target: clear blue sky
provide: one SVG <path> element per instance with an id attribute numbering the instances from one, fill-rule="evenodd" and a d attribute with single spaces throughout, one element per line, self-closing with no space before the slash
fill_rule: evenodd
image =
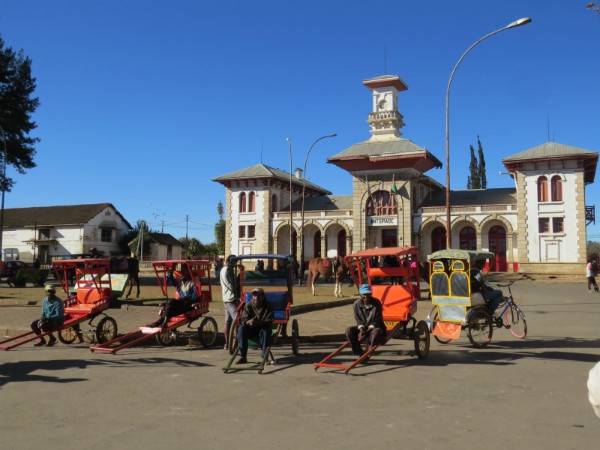
<path id="1" fill-rule="evenodd" d="M 293 167 L 302 167 L 309 147 L 318 137 L 335 132 L 338 137 L 321 141 L 309 155 L 307 179 L 339 195 L 351 194 L 351 177 L 325 159 L 370 136 L 366 122 L 372 97 L 361 81 L 387 73 L 401 76 L 410 89 L 400 94 L 399 109 L 404 116 L 403 136 L 445 161 L 445 91 L 452 68 L 464 51 L 479 38 L 521 17 L 532 16 L 532 24 L 501 32 L 478 45 L 462 62 L 454 78 L 451 93 L 451 188 L 466 188 L 470 144 L 476 146 L 479 134 L 485 151 L 489 188 L 514 186 L 500 159 L 550 141 L 600 152 L 600 17 L 585 7 L 589 0 L 378 0 L 259 0 L 253 1 L 209 0 L 0 0 L 0 32 L 7 46 L 23 50 L 32 60 L 41 105 L 34 117 L 39 127 L 32 134 L 41 138 L 35 159 L 38 166 L 22 176 L 9 169 L 17 184 L 6 196 L 6 208 L 110 202 L 132 223 L 144 218 L 153 228 L 181 237 L 187 232 L 205 243 L 213 242 L 218 202 L 224 200 L 224 188 L 211 179 L 261 162 L 286 171 L 290 169 L 288 135 L 293 141 Z M 600 174 L 587 190 L 586 204 L 595 205 L 600 216 Z M 600 241 L 600 220 L 588 229 L 588 238 Z M 434 169 L 427 174 L 445 184 L 445 169 Z"/>

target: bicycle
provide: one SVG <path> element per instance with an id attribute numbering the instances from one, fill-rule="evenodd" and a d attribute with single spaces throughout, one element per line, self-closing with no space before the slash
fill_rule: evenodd
<path id="1" fill-rule="evenodd" d="M 519 339 L 523 339 L 527 334 L 527 324 L 525 315 L 514 301 L 511 286 L 515 282 L 513 281 L 503 285 L 498 284 L 499 287 L 508 287 L 509 296 L 504 298 L 503 302 L 499 306 L 496 311 L 500 310 L 500 313 L 494 313 L 494 325 L 498 328 L 506 327 L 513 336 Z"/>

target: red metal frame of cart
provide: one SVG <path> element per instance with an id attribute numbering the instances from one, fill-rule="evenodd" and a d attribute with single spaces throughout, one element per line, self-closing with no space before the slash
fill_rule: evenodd
<path id="1" fill-rule="evenodd" d="M 65 313 L 63 325 L 52 331 L 58 333 L 59 340 L 66 344 L 72 343 L 80 334 L 79 325 L 87 321 L 93 327 L 91 331 L 95 336 L 96 342 L 104 342 L 114 338 L 117 332 L 116 321 L 103 312 L 111 306 L 113 298 L 109 259 L 74 259 L 57 261 L 53 262 L 53 269 L 57 276 L 63 291 L 69 296 L 64 302 Z M 43 333 L 39 336 L 31 331 L 0 342 L 0 350 L 9 350 L 47 335 L 51 332 Z M 70 296 L 69 274 L 75 272 L 75 294 Z M 97 325 L 93 325 L 93 320 L 101 315 L 103 316 Z"/>
<path id="2" fill-rule="evenodd" d="M 186 271 L 190 276 L 200 299 L 192 305 L 193 309 L 182 314 L 172 317 L 166 327 L 154 327 L 142 326 L 137 330 L 96 346 L 90 347 L 91 351 L 107 352 L 113 354 L 120 350 L 140 343 L 154 337 L 162 345 L 172 345 L 176 340 L 176 331 L 187 324 L 190 329 L 190 324 L 209 312 L 209 304 L 212 300 L 212 293 L 210 281 L 211 262 L 207 260 L 170 260 L 168 261 L 156 261 L 152 263 L 155 274 L 162 292 L 166 300 L 176 297 L 176 290 L 172 284 L 174 279 L 182 276 L 182 272 Z M 213 345 L 217 336 L 217 323 L 212 317 L 204 317 L 198 329 L 200 341 L 204 347 L 209 347 Z"/>
<path id="3" fill-rule="evenodd" d="M 429 329 L 425 321 L 418 321 L 413 317 L 417 309 L 417 302 L 420 296 L 418 256 L 418 249 L 413 246 L 400 247 L 380 248 L 369 249 L 346 256 L 346 261 L 350 268 L 351 275 L 357 288 L 363 284 L 370 284 L 373 297 L 381 300 L 383 317 L 387 332 L 382 345 L 393 339 L 410 339 L 414 341 L 416 354 L 421 360 L 427 356 L 430 342 Z M 350 346 L 350 342 L 346 341 L 342 346 L 318 363 L 314 363 L 315 370 L 324 367 L 343 370 L 346 374 L 357 365 L 368 361 L 380 345 L 370 347 L 359 357 L 346 364 L 329 362 L 346 348 Z"/>

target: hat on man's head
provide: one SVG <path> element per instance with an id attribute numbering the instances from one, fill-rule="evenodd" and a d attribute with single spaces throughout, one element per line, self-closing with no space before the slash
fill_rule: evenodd
<path id="1" fill-rule="evenodd" d="M 45 287 L 45 290 L 46 292 L 51 291 L 55 292 L 56 291 L 55 286 L 51 284 L 47 284 Z"/>
<path id="2" fill-rule="evenodd" d="M 257 287 L 253 289 L 252 292 L 253 295 L 258 295 L 260 293 L 264 294 L 264 291 L 262 287 Z"/>
<path id="3" fill-rule="evenodd" d="M 372 294 L 372 292 L 371 288 L 369 284 L 362 284 L 359 288 L 359 294 L 364 295 L 368 294 Z"/>

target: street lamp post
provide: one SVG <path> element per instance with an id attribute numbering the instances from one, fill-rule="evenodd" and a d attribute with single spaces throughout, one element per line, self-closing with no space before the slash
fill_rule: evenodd
<path id="1" fill-rule="evenodd" d="M 3 151 L 2 172 L 1 188 L 2 192 L 1 195 L 0 218 L 0 260 L 3 260 L 3 231 L 4 221 L 5 191 L 6 185 L 5 181 L 6 177 L 7 155 L 6 137 L 4 130 L 0 125 L 0 131 L 2 135 L 4 153 Z"/>
<path id="2" fill-rule="evenodd" d="M 293 240 L 292 238 L 293 234 L 292 219 L 292 170 L 293 172 L 292 165 L 292 146 L 291 137 L 285 138 L 289 144 L 290 173 L 289 184 L 289 192 L 290 190 L 289 197 L 289 254 L 292 255 L 293 253 L 292 244 Z"/>
<path id="3" fill-rule="evenodd" d="M 450 197 L 450 161 L 449 128 L 449 106 L 450 88 L 455 73 L 458 67 L 467 54 L 477 45 L 493 35 L 505 30 L 530 23 L 532 19 L 528 17 L 517 20 L 503 27 L 484 36 L 471 45 L 462 55 L 456 64 L 453 69 L 447 86 L 446 95 L 446 247 L 450 249 L 452 244 L 451 233 Z"/>
<path id="4" fill-rule="evenodd" d="M 317 143 L 323 139 L 338 136 L 334 133 L 329 135 L 323 136 L 317 139 L 310 147 L 306 155 L 304 163 L 303 180 L 302 199 L 301 214 L 300 237 L 300 260 L 301 274 L 299 282 L 300 286 L 302 283 L 303 276 L 304 270 L 304 226 L 305 204 L 306 173 L 307 169 L 307 164 L 308 158 L 313 148 Z"/>

